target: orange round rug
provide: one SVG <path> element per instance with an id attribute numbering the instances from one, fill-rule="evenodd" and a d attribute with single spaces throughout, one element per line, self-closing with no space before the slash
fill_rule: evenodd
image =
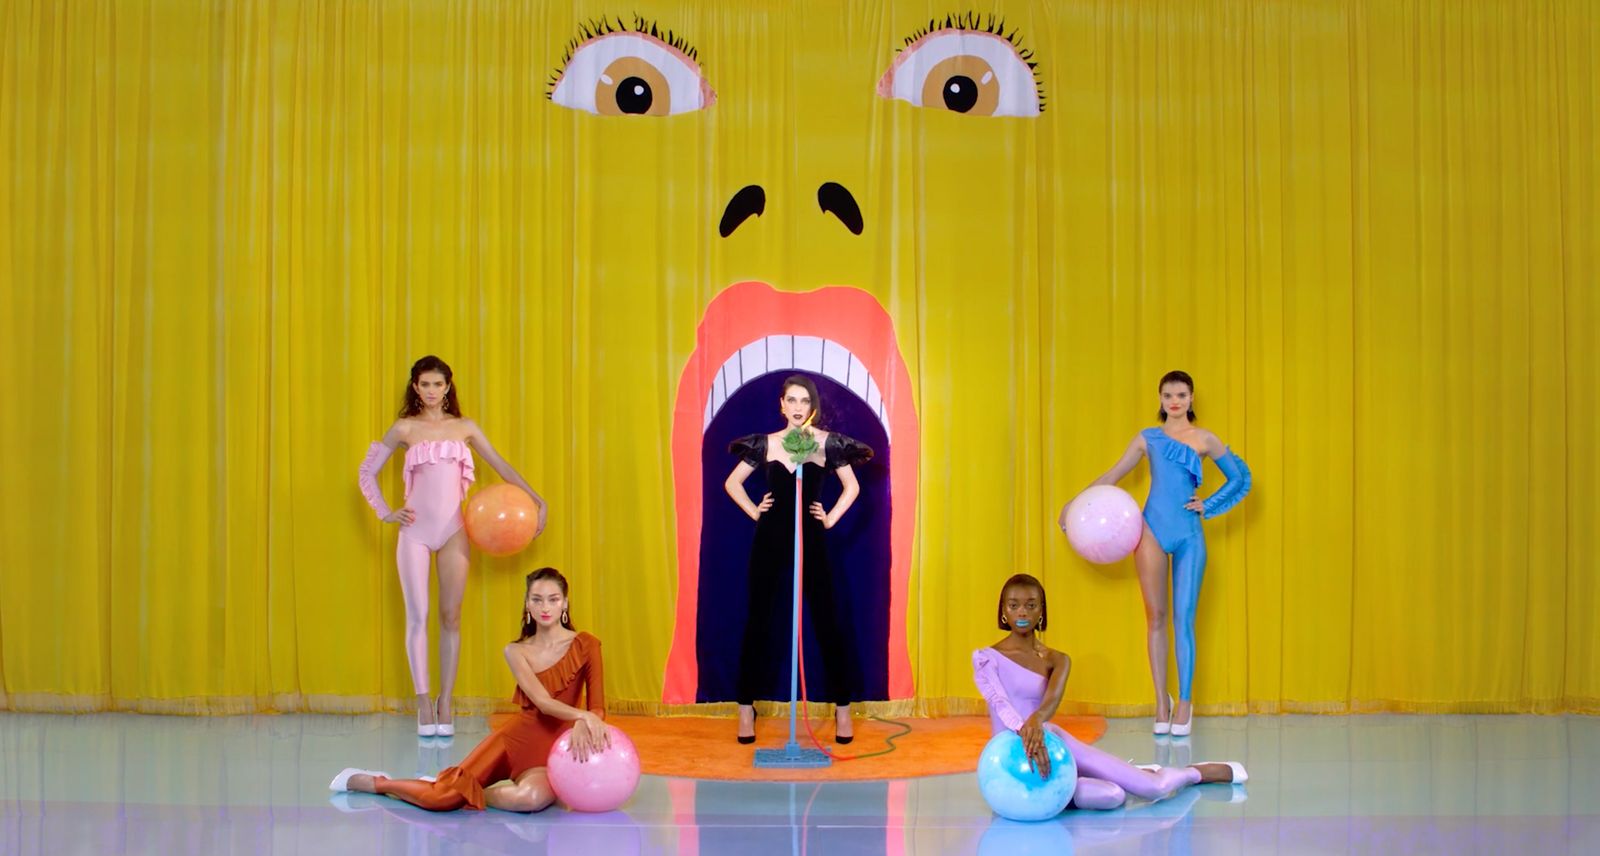
<path id="1" fill-rule="evenodd" d="M 899 779 L 975 771 L 978 755 L 991 736 L 988 718 L 976 716 L 901 720 L 913 730 L 895 740 L 895 752 L 853 761 L 836 760 L 830 767 L 817 769 L 759 769 L 753 766 L 753 753 L 756 748 L 781 748 L 787 740 L 788 720 L 762 716 L 757 722 L 757 742 L 753 745 L 737 744 L 733 717 L 672 717 L 612 716 L 607 721 L 623 730 L 636 745 L 645 774 L 717 780 L 784 781 L 822 781 Z M 889 748 L 886 739 L 900 731 L 900 727 L 880 720 L 858 719 L 855 724 L 856 739 L 848 746 L 833 746 L 831 725 L 826 724 L 817 737 L 839 756 L 865 754 Z M 1098 716 L 1059 716 L 1053 721 L 1080 740 L 1090 744 L 1106 733 L 1105 719 Z M 812 746 L 802 724 L 798 739 L 802 746 Z"/>

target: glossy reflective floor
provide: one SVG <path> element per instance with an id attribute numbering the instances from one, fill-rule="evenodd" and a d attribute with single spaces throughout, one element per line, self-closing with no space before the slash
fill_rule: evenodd
<path id="1" fill-rule="evenodd" d="M 1136 803 L 1116 812 L 1067 812 L 1051 823 L 1015 824 L 992 817 L 970 775 L 905 781 L 803 785 L 705 782 L 647 776 L 625 809 L 608 815 L 568 814 L 556 808 L 531 817 L 491 811 L 432 814 L 384 798 L 362 795 L 331 797 L 326 783 L 343 765 L 367 766 L 400 775 L 433 772 L 460 759 L 485 731 L 483 720 L 463 720 L 453 744 L 419 743 L 407 719 L 389 716 L 155 717 L 130 715 L 50 716 L 0 713 L 0 854 L 452 853 L 660 854 L 977 854 L 1220 853 L 1600 853 L 1600 717 L 1271 717 L 1200 719 L 1193 738 L 1156 741 L 1142 720 L 1113 720 L 1101 746 L 1131 759 L 1169 764 L 1225 759 L 1244 761 L 1252 777 L 1247 786 L 1201 786 L 1159 803 Z"/>

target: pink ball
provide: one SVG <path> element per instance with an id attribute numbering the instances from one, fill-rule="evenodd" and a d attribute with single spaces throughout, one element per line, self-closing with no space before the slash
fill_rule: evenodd
<path id="1" fill-rule="evenodd" d="M 1087 489 L 1071 502 L 1066 511 L 1065 532 L 1074 549 L 1087 560 L 1099 564 L 1108 564 L 1120 561 L 1132 553 L 1141 539 L 1144 523 L 1138 504 L 1131 495 L 1116 486 L 1098 485 Z"/>
<path id="2" fill-rule="evenodd" d="M 579 763 L 570 752 L 571 729 L 562 734 L 552 748 L 547 761 L 547 777 L 558 798 L 573 810 L 587 812 L 609 812 L 621 807 L 634 793 L 640 777 L 640 762 L 635 748 L 630 739 L 617 727 L 606 725 L 611 746 L 599 754 L 591 754 L 586 761 Z"/>

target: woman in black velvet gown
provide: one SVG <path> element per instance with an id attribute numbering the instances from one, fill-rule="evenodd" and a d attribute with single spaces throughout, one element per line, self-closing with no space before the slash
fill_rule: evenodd
<path id="1" fill-rule="evenodd" d="M 857 684 L 857 666 L 850 654 L 850 627 L 836 619 L 833 597 L 833 583 L 824 534 L 849 510 L 860 491 L 852 466 L 872 459 L 872 448 L 840 433 L 821 430 L 822 403 L 813 380 L 801 374 L 786 378 L 779 404 L 785 425 L 777 432 L 740 437 L 729 448 L 740 460 L 724 484 L 728 494 L 757 524 L 750 560 L 750 602 L 738 678 L 739 743 L 754 743 L 754 701 L 763 681 L 777 665 L 788 661 L 791 643 L 795 497 L 793 488 L 796 455 L 806 454 L 801 500 L 808 511 L 802 518 L 804 610 L 812 618 L 831 686 L 821 696 L 835 704 L 836 743 L 848 743 L 854 738 L 849 705 Z M 830 470 L 838 474 L 843 492 L 830 511 L 817 500 L 823 477 Z M 757 504 L 743 487 L 746 479 L 759 467 L 773 488 Z"/>

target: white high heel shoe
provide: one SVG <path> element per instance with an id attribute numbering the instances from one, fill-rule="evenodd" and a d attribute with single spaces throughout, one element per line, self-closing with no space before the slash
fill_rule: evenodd
<path id="1" fill-rule="evenodd" d="M 453 704 L 452 706 L 452 722 L 448 723 L 437 723 L 435 727 L 436 728 L 435 735 L 441 737 L 453 737 L 455 733 L 453 721 Z M 436 700 L 435 705 L 435 719 L 439 719 Z"/>
<path id="2" fill-rule="evenodd" d="M 1224 764 L 1230 768 L 1232 779 L 1225 784 L 1238 785 L 1248 781 L 1248 774 L 1244 767 L 1238 762 L 1224 761 L 1226 762 L 1200 762 L 1186 766 L 1198 767 L 1204 764 Z M 1163 769 L 1161 765 L 1155 764 L 1134 764 L 1135 768 L 1152 773 L 1158 773 Z M 1241 800 L 1229 800 L 1232 802 Z"/>
<path id="3" fill-rule="evenodd" d="M 1164 722 L 1158 720 L 1153 723 L 1153 733 L 1156 735 L 1166 735 L 1170 733 L 1172 728 L 1170 720 L 1175 706 L 1175 702 L 1169 692 L 1168 697 L 1169 704 L 1169 721 Z"/>
<path id="4" fill-rule="evenodd" d="M 349 779 L 355 775 L 368 775 L 374 777 L 390 778 L 387 773 L 356 768 L 345 768 L 332 779 L 329 786 L 331 791 L 338 792 L 347 792 Z"/>
<path id="5" fill-rule="evenodd" d="M 435 723 L 422 724 L 419 720 L 417 727 L 417 734 L 421 737 L 431 737 L 438 735 L 438 725 Z M 420 721 L 421 710 L 419 707 L 418 713 L 418 717 Z M 430 704 L 430 712 L 431 710 L 431 702 Z"/>
<path id="6" fill-rule="evenodd" d="M 1186 737 L 1191 734 L 1193 723 L 1193 711 L 1191 702 L 1191 708 L 1188 722 L 1182 723 L 1172 722 L 1170 730 L 1171 735 L 1175 737 Z M 1175 702 L 1172 707 L 1175 716 Z"/>

